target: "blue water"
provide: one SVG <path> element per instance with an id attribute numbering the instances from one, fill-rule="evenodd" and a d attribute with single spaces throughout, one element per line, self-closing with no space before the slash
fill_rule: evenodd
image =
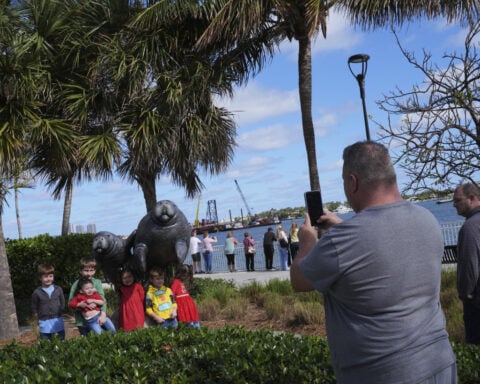
<path id="1" fill-rule="evenodd" d="M 451 202 L 449 203 L 437 204 L 435 200 L 416 203 L 431 211 L 441 225 L 445 241 L 445 244 L 456 244 L 457 240 L 458 231 L 464 221 L 463 217 L 457 215 L 456 211 Z M 243 245 L 244 233 L 247 232 L 253 237 L 256 243 L 255 266 L 255 270 L 265 270 L 265 261 L 263 251 L 263 236 L 269 227 L 266 226 L 243 229 L 236 229 L 232 231 L 239 244 L 235 249 L 235 255 L 236 269 L 240 271 L 246 270 Z M 214 246 L 213 259 L 213 272 L 226 272 L 228 269 L 226 257 L 223 252 L 223 247 L 227 232 L 218 232 L 210 234 L 217 237 L 218 243 Z M 303 218 L 282 220 L 282 226 L 285 231 L 289 232 L 293 221 L 296 221 L 299 226 L 303 223 Z M 280 267 L 280 262 L 278 249 L 276 247 L 274 255 L 273 267 L 279 269 Z M 347 219 L 355 214 L 352 212 L 338 215 L 344 219 Z M 192 263 L 191 257 L 188 256 L 186 262 L 190 264 Z M 276 224 L 271 226 L 276 232 Z M 203 238 L 200 234 L 199 239 Z M 202 269 L 203 267 L 203 258 L 202 260 Z"/>

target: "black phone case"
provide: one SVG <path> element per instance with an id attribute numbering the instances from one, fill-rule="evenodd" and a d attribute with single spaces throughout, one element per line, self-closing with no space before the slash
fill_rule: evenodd
<path id="1" fill-rule="evenodd" d="M 316 221 L 319 217 L 323 215 L 323 207 L 321 195 L 321 191 L 315 190 L 317 191 L 313 191 L 305 192 L 304 197 L 305 195 L 305 201 L 307 212 L 309 215 L 312 225 L 316 226 L 320 225 Z"/>

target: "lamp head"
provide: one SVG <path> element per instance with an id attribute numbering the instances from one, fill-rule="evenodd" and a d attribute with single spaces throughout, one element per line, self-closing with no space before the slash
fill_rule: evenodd
<path id="1" fill-rule="evenodd" d="M 349 65 L 351 63 L 365 63 L 369 60 L 370 56 L 366 54 L 357 54 L 349 57 L 348 61 Z"/>
<path id="2" fill-rule="evenodd" d="M 370 57 L 369 55 L 365 54 L 357 54 L 349 57 L 348 62 L 348 66 L 352 75 L 360 81 L 365 77 L 367 71 L 368 61 Z M 352 68 L 351 64 L 361 64 L 361 72 L 356 75 L 353 71 Z"/>

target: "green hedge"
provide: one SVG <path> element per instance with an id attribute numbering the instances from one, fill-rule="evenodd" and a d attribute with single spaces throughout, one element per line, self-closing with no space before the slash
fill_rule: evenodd
<path id="1" fill-rule="evenodd" d="M 39 345 L 27 349 L 13 345 L 0 350 L 0 382 L 7 383 L 196 383 L 335 383 L 333 372 L 329 363 L 328 348 L 324 339 L 317 337 L 299 337 L 289 334 L 277 334 L 267 331 L 248 331 L 242 328 L 227 327 L 216 331 L 180 327 L 175 330 L 154 327 L 130 333 L 105 334 L 54 342 L 42 341 Z"/>
<path id="2" fill-rule="evenodd" d="M 37 267 L 41 262 L 53 265 L 55 269 L 55 284 L 61 286 L 67 296 L 72 284 L 79 277 L 80 258 L 92 256 L 92 245 L 94 234 L 73 234 L 65 237 L 53 237 L 49 235 L 41 235 L 32 238 L 6 241 L 6 248 L 17 311 L 17 316 L 20 323 L 25 323 L 30 315 L 30 302 L 32 293 L 40 284 L 37 274 Z"/>
<path id="3" fill-rule="evenodd" d="M 165 329 L 161 327 L 154 327 L 129 333 L 120 332 L 116 334 L 106 333 L 61 341 L 40 341 L 38 345 L 28 348 L 12 344 L 0 350 L 0 383 L 19 383 L 173 383 L 177 384 L 198 383 L 270 383 L 274 384 L 291 383 L 336 383 L 329 360 L 328 347 L 325 338 L 310 336 L 299 337 L 292 334 L 280 334 L 269 331 L 249 331 L 239 327 L 226 327 L 220 330 L 196 329 L 181 326 L 177 329 Z M 453 344 L 457 359 L 459 384 L 479 384 L 480 347 L 471 345 Z"/>

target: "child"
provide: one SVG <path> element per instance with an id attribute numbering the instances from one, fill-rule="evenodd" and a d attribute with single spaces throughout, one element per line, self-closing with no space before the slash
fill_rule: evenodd
<path id="1" fill-rule="evenodd" d="M 110 319 L 107 316 L 104 323 L 100 324 L 99 319 L 102 313 L 101 308 L 104 303 L 104 299 L 97 293 L 91 280 L 85 276 L 78 280 L 77 288 L 77 292 L 76 294 L 69 303 L 70 308 L 80 311 L 86 323 L 90 330 L 97 334 L 101 334 L 103 329 L 116 333 L 115 327 Z"/>
<path id="2" fill-rule="evenodd" d="M 131 331 L 137 328 L 144 328 L 145 314 L 144 304 L 145 292 L 141 284 L 135 281 L 132 271 L 128 269 L 124 269 L 121 273 L 121 286 L 119 287 L 120 299 L 118 317 L 119 327 L 125 331 Z"/>
<path id="3" fill-rule="evenodd" d="M 146 295 L 146 314 L 157 324 L 166 328 L 171 327 L 176 328 L 178 324 L 176 319 L 177 315 L 177 305 L 170 288 L 169 288 L 164 285 L 164 272 L 158 268 L 154 267 L 150 270 L 149 277 L 149 283 Z"/>
<path id="4" fill-rule="evenodd" d="M 200 328 L 198 311 L 194 301 L 185 287 L 184 282 L 190 278 L 190 268 L 183 263 L 179 268 L 173 281 L 171 287 L 171 289 L 177 304 L 177 317 L 179 322 L 183 322 L 190 326 L 197 328 Z"/>
<path id="5" fill-rule="evenodd" d="M 42 285 L 34 290 L 32 296 L 31 305 L 33 316 L 38 322 L 41 339 L 52 339 L 55 334 L 61 340 L 65 340 L 64 322 L 62 316 L 63 310 L 65 306 L 65 300 L 62 288 L 53 284 L 54 280 L 54 267 L 46 264 L 40 264 L 37 268 L 37 273 Z"/>
<path id="6" fill-rule="evenodd" d="M 102 306 L 102 310 L 99 321 L 102 325 L 106 320 L 106 313 L 107 303 L 104 292 L 102 287 L 102 283 L 100 279 L 94 278 L 96 271 L 96 260 L 93 258 L 83 258 L 79 261 L 81 265 L 80 272 L 81 277 L 85 277 L 89 278 L 92 282 L 96 292 L 101 296 L 104 302 Z M 85 323 L 83 317 L 79 311 L 75 311 L 75 317 L 76 325 L 79 330 L 81 336 L 88 335 L 90 329 Z M 73 283 L 73 284 L 70 290 L 69 297 L 69 302 L 72 300 L 77 291 L 78 280 Z"/>

